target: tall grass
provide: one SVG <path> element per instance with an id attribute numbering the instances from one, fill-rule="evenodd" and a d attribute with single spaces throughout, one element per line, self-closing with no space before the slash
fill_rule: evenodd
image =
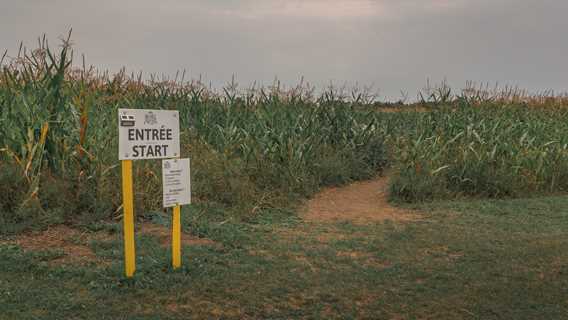
<path id="1" fill-rule="evenodd" d="M 333 185 L 370 177 L 386 165 L 384 138 L 376 129 L 374 115 L 370 112 L 358 112 L 356 104 L 347 103 L 332 89 L 316 97 L 313 87 L 305 84 L 286 90 L 276 84 L 270 88 L 257 87 L 241 91 L 233 80 L 220 93 L 207 89 L 201 82 L 142 80 L 141 76 L 127 75 L 124 71 L 112 76 L 88 68 L 76 69 L 72 67 L 71 50 L 66 41 L 56 55 L 44 42 L 40 42 L 40 48 L 30 53 L 21 52 L 19 56 L 2 66 L 0 88 L 0 167 L 11 173 L 1 177 L 4 189 L 15 191 L 13 197 L 2 201 L 2 221 L 4 225 L 23 223 L 32 215 L 39 219 L 46 217 L 58 222 L 109 217 L 120 212 L 119 165 L 117 158 L 117 108 L 175 109 L 180 111 L 182 132 L 182 154 L 193 158 L 194 190 L 197 201 L 223 206 L 235 214 L 248 217 L 258 214 L 263 208 L 288 207 L 298 199 L 308 196 L 324 185 Z M 138 212 L 161 209 L 160 166 L 157 161 L 137 161 L 135 167 L 136 195 Z"/>
<path id="2" fill-rule="evenodd" d="M 417 201 L 468 196 L 485 197 L 516 197 L 568 191 L 568 107 L 550 107 L 542 110 L 521 104 L 506 105 L 484 104 L 476 107 L 459 108 L 447 107 L 425 113 L 417 113 L 407 117 L 404 122 L 392 132 L 392 140 L 394 165 L 397 169 L 391 183 L 391 192 L 394 197 L 406 201 Z"/>
<path id="3" fill-rule="evenodd" d="M 72 52 L 67 38 L 60 49 L 52 51 L 42 39 L 37 50 L 21 50 L 15 59 L 2 58 L 0 64 L 0 192 L 5 195 L 0 199 L 0 228 L 24 228 L 32 224 L 81 221 L 107 218 L 120 214 L 119 165 L 117 158 L 117 108 L 177 109 L 181 116 L 182 156 L 192 156 L 194 197 L 198 202 L 221 207 L 232 214 L 245 218 L 259 214 L 264 208 L 287 208 L 317 191 L 321 186 L 342 184 L 354 180 L 369 178 L 388 165 L 392 167 L 391 191 L 394 198 L 409 201 L 468 196 L 487 197 L 506 197 L 568 191 L 568 127 L 568 96 L 545 92 L 534 95 L 512 87 L 498 88 L 468 83 L 466 89 L 456 92 L 445 83 L 427 86 L 420 94 L 418 103 L 381 103 L 367 90 L 329 87 L 318 95 L 314 87 L 302 81 L 298 86 L 286 89 L 277 82 L 269 87 L 254 86 L 241 90 L 234 79 L 218 92 L 197 81 L 185 81 L 183 73 L 172 80 L 153 78 L 144 82 L 141 75 L 129 75 L 123 70 L 113 76 L 82 65 L 78 68 L 72 64 Z M 139 213 L 160 209 L 160 168 L 157 161 L 137 161 L 135 166 L 136 204 Z"/>

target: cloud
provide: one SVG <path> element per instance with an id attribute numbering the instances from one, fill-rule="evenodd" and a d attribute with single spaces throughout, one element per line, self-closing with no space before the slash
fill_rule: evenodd
<path id="1" fill-rule="evenodd" d="M 270 82 L 276 74 L 284 83 L 292 83 L 301 76 L 319 85 L 326 84 L 330 80 L 375 83 L 384 94 L 396 96 L 401 88 L 413 92 L 423 86 L 425 79 L 440 80 L 444 78 L 459 86 L 466 80 L 486 81 L 516 84 L 531 89 L 548 88 L 566 90 L 568 44 L 563 40 L 568 23 L 564 16 L 568 8 L 568 1 L 556 0 L 237 0 L 98 0 L 36 0 L 0 1 L 0 22 L 10 28 L 0 28 L 0 53 L 7 48 L 9 55 L 16 55 L 20 41 L 33 48 L 37 37 L 45 32 L 53 45 L 72 27 L 76 53 L 86 53 L 87 61 L 102 69 L 117 70 L 124 65 L 130 70 L 172 75 L 178 70 L 187 69 L 191 76 L 203 75 L 217 86 L 235 74 L 242 84 L 258 81 Z"/>
<path id="2" fill-rule="evenodd" d="M 474 1 L 462 0 L 246 0 L 235 6 L 233 2 L 219 2 L 206 4 L 212 14 L 220 14 L 231 17 L 249 20 L 258 20 L 280 18 L 294 18 L 327 19 L 337 20 L 346 19 L 378 18 L 390 20 L 396 20 L 418 14 L 443 13 L 464 8 Z"/>
<path id="3" fill-rule="evenodd" d="M 378 17 L 384 14 L 383 5 L 381 2 L 369 0 L 353 0 L 349 1 L 335 0 L 275 0 L 273 1 L 247 1 L 245 5 L 220 10 L 223 14 L 240 18 L 256 20 L 262 19 L 281 18 L 312 18 L 335 19 L 346 19 L 370 17 Z"/>

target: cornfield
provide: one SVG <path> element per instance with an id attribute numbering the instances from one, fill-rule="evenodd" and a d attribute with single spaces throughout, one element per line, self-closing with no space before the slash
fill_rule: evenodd
<path id="1" fill-rule="evenodd" d="M 208 89 L 199 81 L 142 81 L 140 76 L 126 75 L 124 71 L 112 76 L 85 67 L 77 69 L 72 66 L 70 47 L 66 45 L 55 55 L 42 41 L 40 48 L 30 53 L 20 53 L 19 57 L 3 64 L 0 86 L 2 191 L 11 197 L 2 201 L 2 219 L 6 222 L 36 221 L 28 216 L 71 222 L 81 215 L 95 220 L 120 213 L 119 164 L 117 157 L 117 131 L 116 116 L 118 108 L 176 109 L 180 112 L 183 156 L 192 156 L 194 195 L 197 200 L 222 206 L 244 215 L 255 215 L 264 208 L 286 206 L 290 201 L 312 194 L 322 185 L 337 184 L 371 177 L 386 164 L 384 140 L 375 130 L 373 112 L 355 112 L 356 106 L 340 100 L 332 90 L 316 98 L 308 83 L 285 91 L 277 84 L 269 88 L 259 87 L 241 91 L 233 81 L 219 93 Z M 155 161 L 140 161 L 135 164 L 136 205 L 140 212 L 160 209 L 160 168 Z"/>
<path id="2" fill-rule="evenodd" d="M 217 205 L 242 216 L 256 215 L 266 208 L 286 207 L 312 194 L 323 186 L 370 178 L 388 166 L 394 168 L 391 186 L 393 198 L 410 201 L 467 196 L 503 197 L 562 192 L 568 191 L 568 97 L 547 92 L 532 96 L 515 88 L 494 89 L 470 83 L 457 95 L 445 83 L 421 92 L 418 103 L 381 103 L 366 90 L 353 89 L 349 92 L 331 87 L 319 94 L 306 82 L 287 89 L 277 83 L 269 87 L 254 86 L 242 91 L 234 79 L 218 93 L 197 80 L 185 81 L 183 74 L 173 80 L 143 79 L 142 75 L 127 75 L 125 71 L 112 75 L 72 63 L 72 51 L 67 39 L 56 53 L 43 40 L 33 52 L 21 51 L 15 59 L 3 57 L 0 63 L 0 191 L 5 196 L 0 202 L 0 225 L 16 224 L 23 228 L 32 223 L 107 218 L 120 213 L 119 173 L 116 114 L 118 108 L 177 109 L 181 114 L 182 156 L 192 156 L 194 195 L 197 201 Z M 135 164 L 136 205 L 141 212 L 160 209 L 160 169 L 155 161 L 140 161 Z M 391 108 L 397 112 L 380 112 Z"/>
<path id="3" fill-rule="evenodd" d="M 404 133 L 396 134 L 393 139 L 396 149 L 394 162 L 397 169 L 392 181 L 391 190 L 393 196 L 408 201 L 472 196 L 502 198 L 555 193 L 568 191 L 568 116 L 568 109 L 551 107 L 544 109 L 535 109 L 529 106 L 511 105 L 485 105 L 479 107 L 454 110 L 440 110 L 414 115 Z"/>

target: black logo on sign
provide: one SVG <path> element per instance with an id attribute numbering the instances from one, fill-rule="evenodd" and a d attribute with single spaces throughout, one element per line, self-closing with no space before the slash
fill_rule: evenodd
<path id="1" fill-rule="evenodd" d="M 135 119 L 134 115 L 121 114 L 120 117 L 120 126 L 127 127 L 131 127 L 135 126 Z"/>

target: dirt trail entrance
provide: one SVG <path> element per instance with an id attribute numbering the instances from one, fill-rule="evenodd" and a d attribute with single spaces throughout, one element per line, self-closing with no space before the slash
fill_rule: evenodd
<path id="1" fill-rule="evenodd" d="M 399 221 L 406 221 L 418 219 L 418 215 L 410 210 L 394 207 L 388 201 L 388 177 L 379 177 L 369 181 L 358 182 L 342 187 L 327 188 L 308 202 L 302 211 L 302 216 L 306 221 L 323 222 L 332 222 L 347 221 L 358 224 L 388 220 Z"/>

